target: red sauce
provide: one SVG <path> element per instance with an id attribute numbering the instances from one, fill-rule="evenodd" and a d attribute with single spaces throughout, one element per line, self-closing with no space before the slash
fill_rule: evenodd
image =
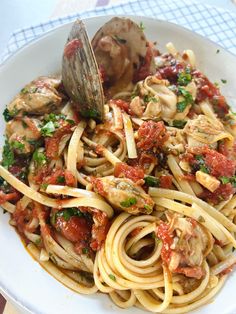
<path id="1" fill-rule="evenodd" d="M 74 176 L 69 170 L 65 170 L 64 172 L 65 180 L 66 185 L 71 186 L 76 186 L 76 180 Z"/>
<path id="2" fill-rule="evenodd" d="M 211 170 L 210 171 L 213 176 L 217 177 L 221 176 L 225 176 L 230 177 L 234 175 L 235 171 L 235 162 L 226 158 L 224 155 L 213 150 L 209 150 L 206 155 L 205 160 L 207 166 L 210 167 Z"/>
<path id="3" fill-rule="evenodd" d="M 162 146 L 169 136 L 163 122 L 162 121 L 156 122 L 155 122 L 151 120 L 150 121 L 146 121 L 142 123 L 138 130 L 138 138 L 137 147 L 142 149 L 145 150 L 162 147 Z"/>
<path id="4" fill-rule="evenodd" d="M 199 71 L 197 70 L 192 73 L 194 77 L 197 81 L 197 86 L 198 86 L 196 99 L 198 103 L 208 98 L 212 101 L 213 107 L 215 111 L 219 117 L 223 117 L 229 112 L 229 108 L 228 104 L 227 104 L 224 96 L 222 96 L 219 90 L 214 84 L 210 82 L 208 78 Z"/>
<path id="5" fill-rule="evenodd" d="M 131 233 L 130 231 L 130 236 L 133 237 L 134 237 L 140 233 L 143 228 L 142 227 L 138 227 L 134 229 L 133 229 Z"/>
<path id="6" fill-rule="evenodd" d="M 45 138 L 45 142 L 46 154 L 47 158 L 52 159 L 56 159 L 58 156 L 59 143 L 64 135 L 70 134 L 72 133 L 70 124 L 66 124 L 54 132 L 54 136 Z"/>
<path id="7" fill-rule="evenodd" d="M 62 217 L 58 217 L 56 223 L 56 229 L 58 229 L 62 234 L 65 238 L 72 242 L 79 242 L 77 241 L 85 240 L 90 238 L 91 230 L 91 225 L 88 221 L 88 220 L 82 217 L 74 216 L 73 216 L 67 221 Z"/>
<path id="8" fill-rule="evenodd" d="M 168 175 L 161 175 L 160 178 L 160 187 L 163 188 L 167 188 L 167 189 L 171 188 L 172 182 L 172 176 Z"/>
<path id="9" fill-rule="evenodd" d="M 104 189 L 103 184 L 101 179 L 93 177 L 91 177 L 91 183 L 95 191 L 99 194 L 104 197 L 106 197 L 106 193 L 107 194 Z"/>
<path id="10" fill-rule="evenodd" d="M 74 39 L 70 41 L 66 44 L 66 45 L 64 49 L 64 56 L 69 59 L 70 58 L 75 55 L 76 52 L 78 48 L 82 48 L 83 47 L 82 42 L 78 39 Z"/>
<path id="11" fill-rule="evenodd" d="M 191 182 L 195 182 L 196 180 L 196 179 L 195 175 L 191 174 L 186 174 L 182 176 L 183 179 Z"/>
<path id="12" fill-rule="evenodd" d="M 158 73 L 161 75 L 162 79 L 166 79 L 170 81 L 170 83 L 175 83 L 177 82 L 179 73 L 184 71 L 185 66 L 184 64 L 179 62 L 172 58 L 171 65 L 166 66 L 162 68 L 158 69 Z"/>
<path id="13" fill-rule="evenodd" d="M 92 240 L 90 244 L 91 249 L 94 251 L 96 251 L 100 249 L 103 244 L 105 240 L 110 227 L 110 223 L 108 218 L 106 214 L 105 213 L 101 211 L 98 211 L 93 214 L 94 220 L 95 218 L 96 223 L 93 224 L 92 229 Z"/>
<path id="14" fill-rule="evenodd" d="M 143 179 L 144 177 L 144 172 L 142 169 L 130 166 L 125 163 L 119 162 L 121 163 L 116 163 L 114 170 L 114 176 L 117 177 L 124 177 L 130 179 L 135 182 L 136 182 Z"/>
<path id="15" fill-rule="evenodd" d="M 183 274 L 188 277 L 193 278 L 200 279 L 205 275 L 205 271 L 199 266 L 194 266 L 192 267 L 180 267 L 176 268 L 174 272 Z"/>
<path id="16" fill-rule="evenodd" d="M 232 194 L 236 191 L 235 190 L 230 183 L 226 183 L 228 184 L 221 184 L 213 193 L 207 190 L 203 190 L 205 191 L 199 196 L 202 198 L 215 205 L 219 203 L 219 202 L 223 200 L 227 200 L 230 196 Z"/>
<path id="17" fill-rule="evenodd" d="M 173 242 L 173 235 L 169 230 L 169 225 L 163 222 L 161 222 L 157 230 L 157 235 L 161 240 L 163 244 L 162 248 L 161 253 L 162 260 L 168 264 L 170 260 L 172 250 L 170 248 Z"/>
<path id="18" fill-rule="evenodd" d="M 208 168 L 209 168 L 210 172 L 210 174 L 216 177 L 217 178 L 221 176 L 223 176 L 230 177 L 234 175 L 236 168 L 236 166 L 235 161 L 229 159 L 224 155 L 206 146 L 192 148 L 190 148 L 190 156 L 191 154 L 196 155 L 202 155 L 205 163 Z M 197 161 L 196 160 L 192 155 L 192 159 L 188 158 L 190 163 L 192 164 Z"/>
<path id="19" fill-rule="evenodd" d="M 119 99 L 115 100 L 113 99 L 109 101 L 114 104 L 120 108 L 122 110 L 123 110 L 128 113 L 129 111 L 129 105 L 126 101 Z"/>

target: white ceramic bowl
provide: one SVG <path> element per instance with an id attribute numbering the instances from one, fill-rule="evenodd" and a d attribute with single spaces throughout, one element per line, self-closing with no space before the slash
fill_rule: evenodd
<path id="1" fill-rule="evenodd" d="M 8 225 L 9 215 L 0 212 L 0 286 L 4 295 L 11 299 L 22 313 L 30 312 L 48 314 L 72 314 L 76 313 L 93 314 L 147 313 L 135 308 L 127 310 L 121 310 L 112 303 L 107 296 L 100 294 L 89 296 L 80 295 L 66 288 L 47 273 L 26 251 L 20 239 L 13 228 Z M 179 50 L 193 49 L 197 57 L 197 63 L 199 68 L 208 75 L 211 80 L 219 82 L 221 78 L 228 80 L 226 85 L 221 84 L 223 93 L 227 98 L 229 103 L 236 106 L 236 57 L 217 45 L 189 31 L 174 24 L 143 17 L 131 17 L 138 22 L 143 21 L 148 39 L 158 42 L 158 48 L 163 52 L 166 43 L 172 41 Z M 0 110 L 3 111 L 4 107 L 21 88 L 25 84 L 38 76 L 52 74 L 60 70 L 62 50 L 72 24 L 68 24 L 57 28 L 20 50 L 0 67 Z M 219 313 L 223 314 L 236 313 L 236 302 L 234 294 L 236 283 L 236 273 L 233 273 L 227 281 L 225 286 L 212 303 L 194 312 L 201 314 Z M 90 36 L 92 36 L 101 25 L 112 17 L 107 16 L 92 18 L 85 20 Z M 5 123 L 1 115 L 0 134 L 1 145 L 4 141 L 3 135 Z M 218 48 L 220 52 L 216 53 Z"/>

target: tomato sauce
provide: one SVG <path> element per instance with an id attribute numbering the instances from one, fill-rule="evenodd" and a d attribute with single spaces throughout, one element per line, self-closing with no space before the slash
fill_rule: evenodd
<path id="1" fill-rule="evenodd" d="M 213 193 L 207 190 L 204 190 L 202 194 L 198 197 L 200 197 L 215 205 L 219 203 L 221 201 L 229 199 L 230 195 L 234 193 L 235 192 L 235 188 L 229 183 L 225 184 L 221 184 Z"/>
<path id="2" fill-rule="evenodd" d="M 161 175 L 159 179 L 160 179 L 160 186 L 161 188 L 165 188 L 167 189 L 171 188 L 172 182 L 172 176 L 168 175 Z"/>
<path id="3" fill-rule="evenodd" d="M 108 232 L 110 227 L 110 223 L 108 218 L 106 214 L 104 212 L 98 211 L 93 214 L 94 219 L 98 223 L 94 223 L 92 227 L 92 240 L 90 244 L 90 248 L 94 251 L 95 251 L 99 250 L 104 242 L 105 242 L 106 236 Z"/>
<path id="4" fill-rule="evenodd" d="M 169 225 L 163 222 L 161 222 L 157 230 L 157 235 L 161 240 L 163 244 L 162 247 L 161 254 L 162 260 L 168 264 L 169 263 L 172 251 L 171 248 L 170 248 L 173 243 L 173 235 L 169 230 Z"/>
<path id="5" fill-rule="evenodd" d="M 212 83 L 211 83 L 207 77 L 200 72 L 201 71 L 195 70 L 192 74 L 195 79 L 196 79 L 197 83 L 197 88 L 198 86 L 196 100 L 197 102 L 201 102 L 207 98 L 211 100 L 213 107 L 213 108 L 219 117 L 224 117 L 229 111 L 229 107 L 224 96 L 222 96 L 220 92 L 218 87 L 217 87 Z"/>
<path id="6" fill-rule="evenodd" d="M 126 101 L 119 99 L 115 100 L 113 99 L 109 101 L 114 104 L 120 108 L 122 110 L 128 113 L 129 111 L 129 105 Z"/>
<path id="7" fill-rule="evenodd" d="M 70 134 L 72 133 L 70 124 L 67 124 L 56 130 L 53 136 L 45 138 L 45 142 L 46 154 L 47 158 L 52 159 L 56 159 L 58 156 L 59 143 L 64 135 Z"/>
<path id="8" fill-rule="evenodd" d="M 64 49 L 64 56 L 69 59 L 74 56 L 78 48 L 82 48 L 83 47 L 82 42 L 78 39 L 74 39 L 70 41 L 66 44 L 66 45 Z"/>
<path id="9" fill-rule="evenodd" d="M 146 121 L 142 123 L 138 130 L 138 136 L 137 147 L 144 150 L 149 150 L 155 148 L 160 148 L 168 138 L 169 136 L 163 122 L 162 121 L 156 122 L 155 122 L 151 120 L 150 121 Z"/>
<path id="10" fill-rule="evenodd" d="M 95 191 L 99 194 L 104 197 L 106 197 L 107 194 L 104 189 L 103 184 L 101 179 L 93 177 L 91 177 L 91 183 Z"/>
<path id="11" fill-rule="evenodd" d="M 85 218 L 84 217 L 72 216 L 72 218 L 71 216 L 67 222 L 63 217 L 58 217 L 56 221 L 56 226 L 55 224 L 56 229 L 60 231 L 63 236 L 70 241 L 74 243 L 82 240 L 86 240 L 90 238 L 91 232 L 91 225 L 89 221 Z"/>
<path id="12" fill-rule="evenodd" d="M 124 163 L 120 162 L 121 163 L 116 163 L 114 170 L 114 176 L 122 178 L 123 177 L 130 179 L 135 182 L 136 182 L 143 179 L 144 177 L 144 172 L 142 169 L 135 167 L 130 166 Z"/>
<path id="13" fill-rule="evenodd" d="M 184 71 L 185 67 L 185 65 L 184 64 L 179 62 L 174 59 L 173 59 L 171 60 L 170 61 L 170 65 L 165 66 L 159 69 L 158 70 L 159 75 L 163 78 L 161 79 L 166 79 L 170 81 L 171 84 L 176 84 L 178 79 L 179 74 Z"/>

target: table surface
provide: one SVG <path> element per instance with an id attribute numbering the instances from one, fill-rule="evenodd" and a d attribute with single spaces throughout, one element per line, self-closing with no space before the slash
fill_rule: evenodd
<path id="1" fill-rule="evenodd" d="M 128 0 L 88 0 L 84 1 L 80 0 L 42 0 L 38 1 L 26 0 L 0 0 L 0 55 L 2 54 L 13 31 L 32 25 L 46 21 L 51 18 L 62 16 L 104 5 L 113 4 L 117 4 Z M 231 11 L 236 13 L 236 0 L 199 0 L 199 2 L 203 2 L 206 4 L 217 6 Z M 16 314 L 14 308 L 12 308 L 11 304 L 7 304 L 4 313 L 9 314 Z M 4 302 L 0 294 L 0 313 L 2 313 L 4 306 Z"/>
<path id="2" fill-rule="evenodd" d="M 80 0 L 42 0 L 38 1 L 26 0 L 0 0 L 0 55 L 2 54 L 4 49 L 6 46 L 12 32 L 18 29 L 46 21 L 46 20 L 63 15 L 74 13 L 79 11 L 93 8 L 96 6 L 111 4 L 116 4 L 127 0 L 88 0 L 84 1 Z M 212 5 L 235 11 L 236 14 L 236 4 L 236 0 L 201 0 L 198 2 L 203 2 Z"/>

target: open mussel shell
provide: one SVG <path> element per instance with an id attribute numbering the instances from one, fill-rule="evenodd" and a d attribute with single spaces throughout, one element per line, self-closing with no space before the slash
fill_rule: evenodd
<path id="1" fill-rule="evenodd" d="M 82 21 L 77 20 L 73 25 L 69 35 L 67 43 L 64 49 L 62 67 L 62 80 L 66 91 L 73 101 L 76 108 L 82 116 L 102 121 L 104 116 L 104 98 L 102 84 L 100 79 L 100 75 L 93 51 L 84 25 Z"/>

